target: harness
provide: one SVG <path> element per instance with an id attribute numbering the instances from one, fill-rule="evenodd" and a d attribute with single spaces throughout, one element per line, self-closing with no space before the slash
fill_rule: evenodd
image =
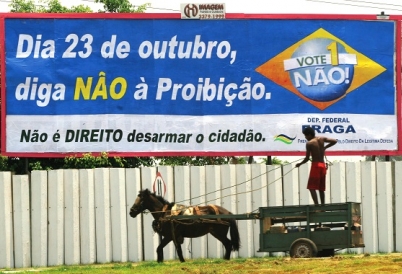
<path id="1" fill-rule="evenodd" d="M 177 225 L 184 225 L 189 226 L 199 224 L 217 224 L 230 226 L 230 222 L 220 219 L 222 218 L 212 219 L 202 218 L 203 215 L 208 212 L 203 211 L 199 206 L 189 206 L 191 207 L 180 205 L 174 205 L 170 210 L 170 215 L 168 212 L 168 205 L 166 204 L 162 209 L 163 214 L 158 220 L 154 220 L 152 224 L 152 228 L 156 233 L 161 234 L 163 226 L 166 222 L 169 222 L 171 226 L 173 240 L 175 241 L 174 231 Z M 174 216 L 179 216 L 182 215 L 184 216 L 189 215 L 193 215 L 200 216 L 200 218 L 192 219 L 173 219 L 169 217 Z M 219 210 L 217 206 L 210 204 L 208 206 L 213 209 L 215 215 L 219 215 Z"/>

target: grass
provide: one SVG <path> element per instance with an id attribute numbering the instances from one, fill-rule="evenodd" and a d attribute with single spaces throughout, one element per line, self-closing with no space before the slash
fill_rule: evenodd
<path id="1" fill-rule="evenodd" d="M 154 262 L 126 263 L 102 264 L 75 266 L 64 266 L 43 268 L 0 270 L 0 273 L 27 273 L 49 273 L 53 274 L 62 273 L 92 273 L 99 274 L 103 273 L 107 274 L 122 273 L 151 274 L 157 273 L 160 274 L 170 273 L 185 274 L 215 274 L 264 273 L 335 273 L 339 274 L 348 273 L 362 273 L 366 274 L 371 273 L 402 273 L 402 253 L 392 253 L 390 254 L 378 254 L 372 255 L 362 254 L 358 255 L 348 254 L 344 254 L 329 258 L 295 259 L 287 257 L 275 257 L 253 258 L 246 259 L 241 258 L 228 261 L 219 259 L 203 259 L 189 260 L 184 263 L 177 261 L 167 261 L 161 264 Z"/>

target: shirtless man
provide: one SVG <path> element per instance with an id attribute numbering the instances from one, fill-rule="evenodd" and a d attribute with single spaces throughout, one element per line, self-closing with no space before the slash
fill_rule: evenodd
<path id="1" fill-rule="evenodd" d="M 307 141 L 306 148 L 306 155 L 302 162 L 296 164 L 296 168 L 309 161 L 310 155 L 312 159 L 312 163 L 309 177 L 307 187 L 310 191 L 313 200 L 315 205 L 318 205 L 318 200 L 316 190 L 318 190 L 320 195 L 321 204 L 324 205 L 325 203 L 325 186 L 326 166 L 324 160 L 325 150 L 330 147 L 336 144 L 338 140 L 334 139 L 325 137 L 316 137 L 314 129 L 310 127 L 303 128 L 303 133 Z"/>

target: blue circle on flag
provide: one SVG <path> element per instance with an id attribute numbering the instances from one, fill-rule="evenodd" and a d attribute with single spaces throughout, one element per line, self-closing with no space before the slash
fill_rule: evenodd
<path id="1" fill-rule="evenodd" d="M 326 38 L 315 38 L 300 45 L 292 55 L 292 59 L 297 61 L 297 67 L 289 71 L 292 82 L 295 88 L 304 96 L 312 100 L 320 102 L 328 102 L 342 97 L 350 86 L 354 75 L 354 64 L 347 64 L 341 57 L 347 53 L 343 45 L 333 40 Z M 338 64 L 332 60 L 332 56 L 337 57 Z"/>

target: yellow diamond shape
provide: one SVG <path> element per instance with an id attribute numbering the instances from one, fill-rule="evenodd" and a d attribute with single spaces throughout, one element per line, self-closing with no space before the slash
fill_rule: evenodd
<path id="1" fill-rule="evenodd" d="M 346 43 L 325 30 L 321 28 L 310 35 L 299 41 L 257 68 L 255 70 L 277 84 L 287 89 L 318 108 L 322 110 L 342 99 L 349 93 L 377 76 L 386 70 L 385 68 L 346 44 Z M 344 95 L 334 100 L 325 102 L 319 102 L 308 98 L 299 92 L 294 86 L 290 77 L 290 74 L 284 69 L 284 60 L 292 59 L 292 54 L 304 43 L 309 40 L 317 38 L 327 38 L 337 42 L 342 45 L 343 45 L 346 51 L 351 54 L 355 54 L 357 58 L 357 63 L 354 67 L 354 76 L 351 84 Z"/>

